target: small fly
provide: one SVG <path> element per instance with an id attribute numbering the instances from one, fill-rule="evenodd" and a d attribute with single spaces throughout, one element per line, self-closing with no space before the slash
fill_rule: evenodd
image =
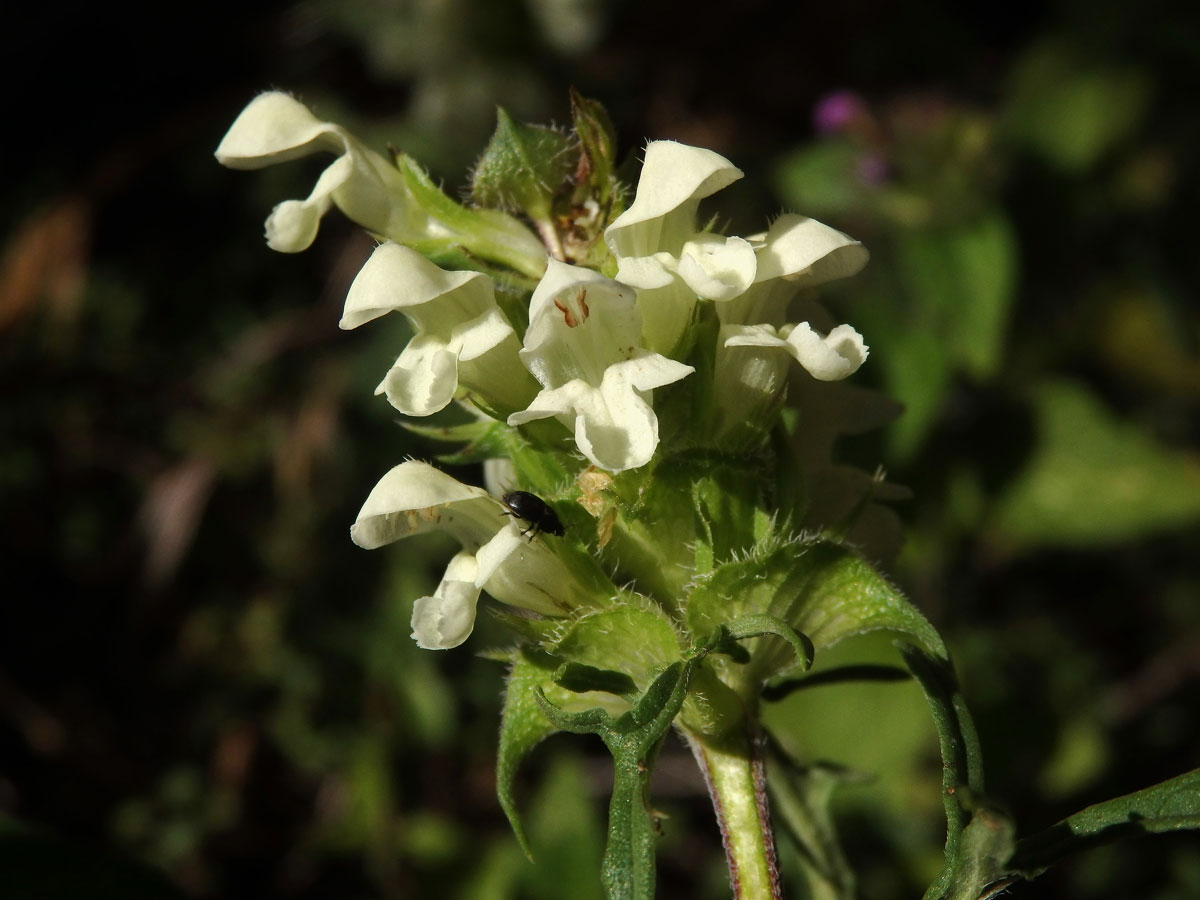
<path id="1" fill-rule="evenodd" d="M 507 508 L 506 514 L 528 523 L 528 527 L 521 531 L 522 536 L 529 535 L 530 542 L 537 534 L 542 532 L 558 536 L 564 536 L 564 527 L 554 510 L 543 500 L 534 494 L 523 491 L 508 491 L 502 498 L 504 504 Z"/>

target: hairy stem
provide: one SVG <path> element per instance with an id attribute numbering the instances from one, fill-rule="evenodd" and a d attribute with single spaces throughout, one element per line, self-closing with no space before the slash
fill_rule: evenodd
<path id="1" fill-rule="evenodd" d="M 782 895 L 765 788 L 765 773 L 760 739 L 748 722 L 745 729 L 736 728 L 717 739 L 688 732 L 684 733 L 706 780 L 722 836 L 735 900 L 782 900 Z"/>

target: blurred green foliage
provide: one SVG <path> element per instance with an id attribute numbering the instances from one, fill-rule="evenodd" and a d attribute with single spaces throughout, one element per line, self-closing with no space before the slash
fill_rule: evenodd
<path id="1" fill-rule="evenodd" d="M 0 880 L 26 898 L 83 896 L 584 898 L 596 896 L 609 765 L 596 741 L 559 737 L 537 751 L 517 784 L 538 865 L 525 861 L 494 798 L 499 665 L 469 652 L 423 653 L 408 638 L 411 599 L 430 588 L 450 548 L 432 540 L 364 556 L 345 535 L 370 484 L 407 454 L 430 459 L 437 449 L 399 428 L 371 392 L 399 345 L 403 323 L 339 334 L 339 307 L 370 242 L 333 217 L 310 252 L 283 258 L 261 245 L 261 221 L 274 202 L 308 191 L 305 166 L 230 174 L 210 158 L 224 129 L 255 90 L 284 86 L 381 149 L 390 140 L 458 189 L 492 129 L 497 103 L 522 121 L 566 121 L 568 86 L 606 102 L 629 151 L 651 136 L 713 146 L 748 172 L 738 190 L 747 221 L 780 207 L 819 217 L 865 241 L 874 257 L 866 273 L 829 296 L 873 347 L 862 374 L 907 406 L 889 429 L 839 449 L 867 469 L 881 460 L 914 497 L 898 507 L 910 535 L 894 575 L 949 638 L 982 736 L 990 788 L 1029 833 L 1091 803 L 1191 769 L 1200 753 L 1200 569 L 1200 317 L 1193 227 L 1200 134 L 1186 77 L 1199 64 L 1197 12 L 1113 3 L 991 10 L 932 3 L 899 14 L 881 2 L 840 9 L 751 2 L 732 35 L 728 9 L 576 0 L 310 3 L 214 7 L 183 29 L 163 15 L 75 8 L 67 34 L 48 10 L 22 10 L 0 53 L 11 92 L 11 122 L 42 121 L 48 97 L 72 98 L 57 127 L 9 142 L 0 291 L 0 552 L 6 576 L 0 624 L 0 813 L 15 826 L 0 828 Z M 877 773 L 834 789 L 834 809 L 863 898 L 909 898 L 937 871 L 941 839 L 936 742 L 914 684 L 814 688 L 770 705 L 791 754 Z M 1200 895 L 1195 837 L 1175 836 L 1095 851 L 1013 896 L 1176 899 Z M 668 744 L 653 789 L 664 810 L 662 897 L 727 896 L 709 804 L 684 748 Z M 849 643 L 821 664 L 889 659 L 887 646 Z M 28 876 L 57 861 L 89 884 Z M 476 651 L 506 639 L 481 620 Z"/>

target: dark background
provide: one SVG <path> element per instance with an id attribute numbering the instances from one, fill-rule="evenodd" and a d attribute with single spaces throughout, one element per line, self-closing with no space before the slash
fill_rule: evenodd
<path id="1" fill-rule="evenodd" d="M 402 146 L 456 192 L 491 130 L 497 103 L 525 120 L 566 122 L 569 85 L 607 104 L 627 152 L 663 137 L 713 147 L 748 173 L 719 206 L 735 231 L 754 231 L 782 208 L 813 214 L 863 239 L 874 255 L 866 275 L 830 298 L 873 348 L 860 380 L 903 399 L 907 418 L 842 450 L 866 469 L 881 461 L 915 496 L 897 507 L 910 539 L 890 571 L 950 640 L 983 738 L 991 789 L 1028 833 L 1088 804 L 1192 769 L 1200 758 L 1200 569 L 1200 372 L 1194 211 L 1197 203 L 1199 16 L 1165 4 L 738 3 L 579 2 L 587 28 L 554 30 L 529 2 L 352 2 L 142 9 L 46 4 L 8 15 L 0 45 L 5 104 L 0 356 L 0 880 L 13 897 L 596 897 L 606 759 L 586 739 L 556 738 L 531 759 L 524 788 L 539 866 L 524 863 L 493 798 L 501 666 L 473 654 L 507 639 L 489 624 L 457 652 L 422 653 L 407 638 L 411 599 L 434 585 L 449 549 L 435 542 L 364 555 L 346 532 L 375 478 L 405 456 L 437 452 L 399 428 L 371 391 L 403 339 L 403 323 L 349 335 L 335 328 L 347 285 L 372 245 L 335 212 L 305 254 L 275 255 L 261 240 L 261 221 L 276 201 L 306 195 L 322 164 L 315 159 L 253 174 L 222 170 L 211 153 L 239 110 L 262 88 L 286 88 L 375 147 Z M 849 790 L 841 812 L 864 898 L 917 897 L 937 867 L 941 840 L 935 743 L 909 688 L 879 687 L 774 711 L 797 748 L 879 771 L 877 783 Z M 1098 850 L 1012 893 L 1019 897 L 1200 897 L 1200 844 L 1187 833 Z M 662 897 L 722 897 L 728 892 L 710 812 L 684 750 L 669 745 L 656 793 L 670 817 L 661 862 Z M 818 132 L 813 109 L 837 90 L 853 90 L 861 110 L 842 130 Z"/>

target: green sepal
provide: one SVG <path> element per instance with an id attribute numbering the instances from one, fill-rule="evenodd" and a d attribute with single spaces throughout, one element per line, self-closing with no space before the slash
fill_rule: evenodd
<path id="1" fill-rule="evenodd" d="M 1014 827 L 1007 816 L 982 804 L 984 787 L 981 752 L 972 719 L 959 689 L 953 667 L 947 658 L 932 655 L 914 645 L 897 642 L 897 646 L 910 670 L 921 686 L 933 718 L 943 761 L 942 798 L 947 821 L 944 868 L 924 895 L 925 900 L 977 900 L 989 885 L 1002 883 L 1006 876 L 1004 863 L 1011 854 L 1014 842 Z"/>
<path id="2" fill-rule="evenodd" d="M 579 142 L 579 157 L 574 179 L 576 186 L 571 199 L 579 205 L 592 198 L 602 210 L 611 211 L 617 186 L 614 176 L 616 137 L 612 120 L 600 102 L 583 97 L 573 86 L 569 92 L 573 127 Z"/>
<path id="3" fill-rule="evenodd" d="M 587 613 L 567 625 L 560 639 L 547 648 L 561 659 L 598 669 L 619 671 L 631 677 L 639 687 L 648 686 L 665 666 L 680 658 L 681 648 L 672 623 L 660 610 L 650 605 L 643 606 L 624 603 Z"/>
<path id="4" fill-rule="evenodd" d="M 523 213 L 536 222 L 547 222 L 551 219 L 554 199 L 568 183 L 574 167 L 576 156 L 571 136 L 551 128 L 515 122 L 503 108 L 498 108 L 496 129 L 474 169 L 471 190 L 473 199 L 482 206 Z"/>
<path id="5" fill-rule="evenodd" d="M 810 546 L 799 563 L 804 572 L 802 585 L 790 601 L 789 615 L 776 614 L 810 637 L 817 648 L 830 646 L 847 637 L 882 630 L 897 631 L 936 658 L 947 659 L 948 654 L 939 633 L 912 604 L 869 563 L 847 546 L 821 539 Z"/>
<path id="6" fill-rule="evenodd" d="M 474 421 L 445 426 L 419 425 L 405 419 L 401 424 L 407 431 L 433 441 L 464 444 L 461 448 L 449 453 L 438 454 L 436 458 L 445 465 L 468 465 L 499 457 L 504 453 L 510 428 L 502 423 L 493 421 Z"/>
<path id="7" fill-rule="evenodd" d="M 1112 841 L 1147 834 L 1200 828 L 1200 768 L 1139 791 L 1092 805 L 1066 818 L 1050 828 L 1020 840 L 1008 866 L 1026 878 L 1035 877 L 1067 855 Z"/>
<path id="8" fill-rule="evenodd" d="M 450 232 L 447 237 L 412 243 L 413 248 L 432 259 L 452 253 L 457 246 L 477 261 L 466 268 L 487 269 L 479 261 L 498 263 L 534 280 L 539 279 L 546 269 L 546 253 L 541 241 L 518 219 L 498 209 L 486 209 L 463 206 L 446 195 L 417 162 L 403 153 L 395 153 L 393 159 L 413 197 L 416 205 Z"/>
<path id="9" fill-rule="evenodd" d="M 710 575 L 696 579 L 687 600 L 687 621 L 692 634 L 711 635 L 725 622 L 752 615 L 770 615 L 807 637 L 818 651 L 851 636 L 882 630 L 896 631 L 938 658 L 946 658 L 946 650 L 938 633 L 908 601 L 870 565 L 849 548 L 829 540 L 798 537 L 784 541 L 763 541 L 744 557 L 719 564 Z M 754 675 L 765 681 L 792 668 L 791 652 L 767 644 L 756 654 Z"/>
<path id="10" fill-rule="evenodd" d="M 640 471 L 624 473 L 614 480 L 613 493 L 623 513 L 614 536 L 614 549 L 631 575 L 657 597 L 681 598 L 695 573 L 711 573 L 716 561 L 748 552 L 759 536 L 760 518 L 769 484 L 761 457 L 704 450 L 695 450 L 665 456 L 656 462 L 651 477 Z M 656 412 L 660 412 L 660 397 L 656 394 Z"/>
<path id="11" fill-rule="evenodd" d="M 653 900 L 655 889 L 655 849 L 658 816 L 650 805 L 649 790 L 650 774 L 656 754 L 687 693 L 693 661 L 675 661 L 658 675 L 630 710 L 615 718 L 599 707 L 579 712 L 568 712 L 555 705 L 543 691 L 535 687 L 535 697 L 543 715 L 560 730 L 599 735 L 612 754 L 614 761 L 614 785 L 609 811 L 609 829 L 602 870 L 602 879 L 608 900 Z"/>
<path id="12" fill-rule="evenodd" d="M 636 694 L 637 686 L 631 677 L 624 673 L 573 662 L 567 662 L 560 666 L 553 675 L 553 681 L 559 686 L 576 693 L 599 691 L 610 693 L 619 696 L 630 696 Z"/>
<path id="13" fill-rule="evenodd" d="M 550 644 L 562 633 L 564 624 L 562 619 L 544 618 L 534 618 L 509 612 L 507 607 L 489 603 L 486 608 L 492 616 L 520 637 L 535 644 Z"/>

